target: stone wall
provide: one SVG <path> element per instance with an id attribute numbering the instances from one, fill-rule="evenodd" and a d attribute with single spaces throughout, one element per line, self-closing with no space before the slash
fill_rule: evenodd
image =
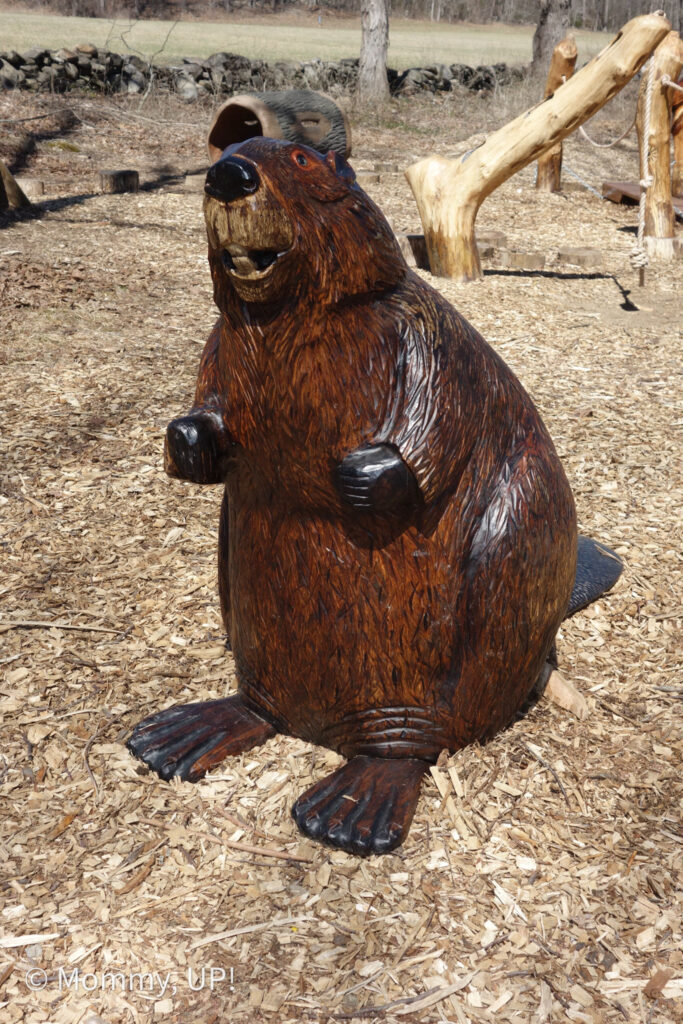
<path id="1" fill-rule="evenodd" d="M 239 92 L 307 88 L 337 96 L 353 93 L 357 83 L 358 59 L 345 59 L 334 62 L 315 60 L 303 62 L 288 61 L 268 62 L 226 53 L 217 53 L 204 60 L 185 58 L 172 65 L 154 65 L 135 55 L 121 55 L 84 44 L 72 49 L 52 51 L 42 48 L 33 48 L 22 55 L 14 51 L 0 53 L 0 88 L 18 88 L 39 91 L 63 92 L 75 89 L 108 93 L 140 94 L 150 87 L 159 87 L 175 92 L 186 102 L 193 102 L 203 95 L 222 96 Z M 523 77 L 524 68 L 502 64 L 472 68 L 465 65 L 455 64 L 409 69 L 400 73 L 388 68 L 391 92 L 395 95 L 410 95 L 420 92 L 450 91 L 456 83 L 476 92 L 487 91 Z"/>

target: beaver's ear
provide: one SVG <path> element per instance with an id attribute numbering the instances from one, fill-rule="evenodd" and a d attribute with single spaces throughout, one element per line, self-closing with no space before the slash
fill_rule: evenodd
<path id="1" fill-rule="evenodd" d="M 355 173 L 349 164 L 335 151 L 329 151 L 323 161 L 343 180 L 351 185 L 356 179 Z"/>

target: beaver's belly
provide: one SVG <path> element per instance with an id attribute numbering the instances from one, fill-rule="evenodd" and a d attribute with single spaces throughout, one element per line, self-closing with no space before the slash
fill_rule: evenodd
<path id="1" fill-rule="evenodd" d="M 442 543 L 425 544 L 417 530 L 407 529 L 380 550 L 364 547 L 335 520 L 299 512 L 288 515 L 250 504 L 230 511 L 230 580 L 231 636 L 242 694 L 285 731 L 344 751 L 364 735 L 368 744 L 391 743 L 397 753 L 427 740 L 434 718 L 432 708 L 437 682 L 447 676 L 449 655 L 454 643 L 453 611 L 457 602 L 457 573 L 441 555 Z M 434 736 L 430 744 L 442 750 L 444 737 Z"/>
<path id="2" fill-rule="evenodd" d="M 547 521 L 536 530 L 504 531 L 506 542 L 479 567 L 468 561 L 472 533 L 463 526 L 460 503 L 456 495 L 428 537 L 411 525 L 374 549 L 363 542 L 364 534 L 334 517 L 298 510 L 285 513 L 271 502 L 231 502 L 229 533 L 231 636 L 242 697 L 281 730 L 346 753 L 435 758 L 444 747 L 457 748 L 497 729 L 508 722 L 535 682 L 564 613 L 573 577 L 571 541 L 550 537 Z M 557 580 L 567 577 L 564 596 Z"/>

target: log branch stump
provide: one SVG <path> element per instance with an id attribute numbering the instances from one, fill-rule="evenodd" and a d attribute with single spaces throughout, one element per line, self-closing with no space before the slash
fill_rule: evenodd
<path id="1" fill-rule="evenodd" d="M 543 98 L 550 98 L 561 85 L 573 75 L 578 53 L 575 38 L 570 34 L 554 48 Z M 560 191 L 561 181 L 562 151 L 562 143 L 558 143 L 543 154 L 539 160 L 537 165 L 536 190 L 555 192 Z"/>
<path id="2" fill-rule="evenodd" d="M 672 183 L 670 167 L 670 128 L 671 110 L 670 89 L 664 87 L 661 80 L 666 74 L 675 82 L 683 66 L 683 42 L 677 32 L 671 30 L 653 53 L 654 77 L 648 138 L 643 141 L 649 74 L 643 76 L 639 91 L 636 122 L 641 157 L 640 180 L 650 182 L 646 192 L 644 237 L 648 254 L 670 259 L 674 256 L 675 216 L 672 200 Z M 647 155 L 644 163 L 643 158 L 644 151 Z"/>
<path id="3" fill-rule="evenodd" d="M 100 189 L 102 193 L 109 194 L 131 192 L 137 192 L 139 188 L 139 175 L 137 171 L 133 170 L 104 170 L 99 173 L 100 183 Z"/>
<path id="4" fill-rule="evenodd" d="M 627 84 L 670 30 L 670 23 L 657 12 L 632 19 L 606 48 L 557 90 L 553 95 L 491 135 L 484 144 L 462 160 L 453 160 L 434 155 L 422 160 L 408 168 L 406 175 L 415 196 L 423 225 L 432 273 L 462 281 L 479 279 L 482 275 L 474 228 L 479 206 L 502 182 L 562 140 L 596 112 Z"/>
<path id="5" fill-rule="evenodd" d="M 26 208 L 32 205 L 30 201 L 18 184 L 4 162 L 0 160 L 0 212 L 9 208 Z"/>

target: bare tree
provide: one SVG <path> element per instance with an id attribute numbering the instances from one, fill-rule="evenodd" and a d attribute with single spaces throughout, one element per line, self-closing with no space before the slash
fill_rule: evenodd
<path id="1" fill-rule="evenodd" d="M 388 0 L 361 0 L 361 22 L 362 32 L 358 88 L 360 101 L 365 105 L 383 105 L 389 100 L 389 88 L 386 68 L 388 48 L 389 26 Z"/>
<path id="2" fill-rule="evenodd" d="M 551 60 L 554 48 L 566 35 L 569 28 L 571 0 L 541 0 L 538 20 L 532 43 L 532 53 L 531 74 L 535 76 L 545 75 Z"/>

